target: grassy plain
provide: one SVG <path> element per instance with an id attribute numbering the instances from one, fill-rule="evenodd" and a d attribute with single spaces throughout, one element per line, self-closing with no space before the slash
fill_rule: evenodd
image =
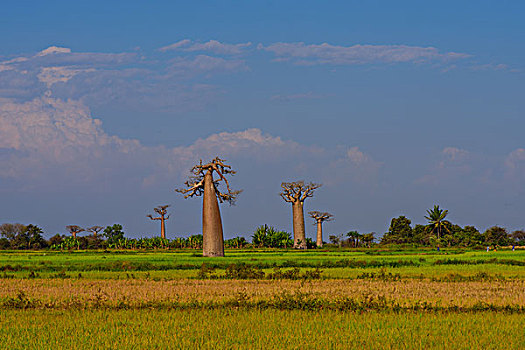
<path id="1" fill-rule="evenodd" d="M 345 313 L 323 310 L 315 312 L 296 310 L 220 310 L 147 310 L 87 310 L 83 311 L 69 310 L 40 310 L 10 311 L 0 314 L 0 349 L 171 349 L 285 349 L 401 349 L 523 349 L 525 345 L 522 331 L 525 326 L 525 319 L 520 315 L 494 314 L 488 315 L 481 313 L 474 314 L 440 313 Z"/>
<path id="2" fill-rule="evenodd" d="M 138 251 L 4 252 L 0 254 L 0 348 L 121 348 L 132 349 L 155 348 L 334 348 L 465 348 L 521 349 L 525 347 L 523 332 L 525 322 L 525 251 L 502 250 L 495 252 L 451 250 L 415 250 L 385 251 L 376 249 L 359 251 L 284 251 L 272 250 L 248 251 L 230 250 L 225 258 L 201 258 L 196 251 Z M 257 278 L 228 278 L 228 268 L 243 263 L 265 273 Z M 279 279 L 269 279 L 279 270 Z M 315 269 L 321 274 L 304 274 Z"/>

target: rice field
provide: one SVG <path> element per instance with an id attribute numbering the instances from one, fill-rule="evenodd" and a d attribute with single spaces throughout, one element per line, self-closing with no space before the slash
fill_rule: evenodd
<path id="1" fill-rule="evenodd" d="M 495 314 L 421 313 L 346 313 L 323 310 L 315 312 L 296 310 L 220 310 L 110 310 L 86 310 L 46 311 L 42 310 L 8 311 L 0 314 L 0 349 L 197 349 L 372 349 L 523 349 L 525 345 L 523 334 L 525 319 L 521 315 Z"/>
<path id="2" fill-rule="evenodd" d="M 217 349 L 264 348 L 318 349 L 377 348 L 455 348 L 525 349 L 523 331 L 525 324 L 525 251 L 500 251 L 496 252 L 448 250 L 440 252 L 419 250 L 395 251 L 232 251 L 223 259 L 200 258 L 194 251 L 3 252 L 0 256 L 0 348 L 21 349 L 63 348 L 72 349 L 212 348 Z"/>

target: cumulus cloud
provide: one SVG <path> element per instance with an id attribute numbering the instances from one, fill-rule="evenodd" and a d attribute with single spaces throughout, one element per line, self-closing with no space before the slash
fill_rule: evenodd
<path id="1" fill-rule="evenodd" d="M 333 161 L 331 161 L 327 169 L 330 172 L 325 174 L 325 180 L 329 185 L 333 185 L 350 180 L 364 185 L 365 184 L 372 186 L 377 185 L 379 172 L 383 164 L 375 160 L 368 154 L 359 149 L 359 147 L 355 146 L 349 148 L 345 151 L 344 155 Z"/>
<path id="2" fill-rule="evenodd" d="M 241 60 L 227 60 L 219 57 L 215 57 L 204 55 L 199 55 L 193 58 L 177 58 L 171 61 L 169 65 L 168 71 L 172 74 L 191 75 L 214 72 L 224 72 L 240 71 L 248 69 L 245 62 Z"/>
<path id="3" fill-rule="evenodd" d="M 321 64 L 344 65 L 378 63 L 401 63 L 405 62 L 416 63 L 439 61 L 443 62 L 466 58 L 470 56 L 466 54 L 451 52 L 440 52 L 437 48 L 431 47 L 422 47 L 402 45 L 364 45 L 342 46 L 332 45 L 327 43 L 317 44 L 306 44 L 302 42 L 292 43 L 285 43 L 281 42 L 265 46 L 261 44 L 258 45 L 258 49 L 273 53 L 278 61 L 289 61 L 298 65 L 316 65 Z"/>
<path id="4" fill-rule="evenodd" d="M 199 110 L 215 99 L 221 91 L 220 87 L 205 84 L 205 80 L 213 75 L 242 71 L 248 69 L 244 61 L 204 55 L 163 58 L 145 58 L 136 52 L 106 53 L 73 52 L 71 49 L 52 46 L 33 55 L 13 58 L 0 62 L 0 97 L 15 98 L 20 102 L 29 101 L 42 96 L 50 96 L 64 100 L 70 99 L 81 100 L 94 108 L 111 104 L 113 109 L 125 106 L 134 110 L 163 111 L 169 110 L 179 113 L 189 110 Z"/>
<path id="5" fill-rule="evenodd" d="M 466 150 L 454 147 L 445 147 L 441 153 L 442 159 L 439 163 L 438 167 L 443 169 L 452 166 L 463 166 L 468 159 L 470 154 L 470 152 Z"/>
<path id="6" fill-rule="evenodd" d="M 252 45 L 250 42 L 244 43 L 234 44 L 222 43 L 215 40 L 211 40 L 207 42 L 203 43 L 198 43 L 188 39 L 184 39 L 170 45 L 164 46 L 158 50 L 162 52 L 177 50 L 188 52 L 204 51 L 211 52 L 216 54 L 229 55 L 238 55 L 242 53 Z"/>
<path id="7" fill-rule="evenodd" d="M 54 46 L 51 46 L 39 52 L 36 56 L 44 56 L 52 54 L 63 53 L 71 53 L 71 49 L 70 48 L 66 48 Z"/>
<path id="8" fill-rule="evenodd" d="M 525 180 L 525 148 L 519 148 L 514 150 L 507 155 L 504 161 L 505 170 L 505 174 L 507 179 L 518 180 Z"/>
<path id="9" fill-rule="evenodd" d="M 25 102 L 3 101 L 0 105 L 0 177 L 8 178 L 37 186 L 57 186 L 86 184 L 113 183 L 118 179 L 123 179 L 136 185 L 150 185 L 169 179 L 180 178 L 187 174 L 188 169 L 199 159 L 210 159 L 216 156 L 257 159 L 264 162 L 274 162 L 283 157 L 291 157 L 302 153 L 306 155 L 312 150 L 308 147 L 267 134 L 258 129 L 251 129 L 235 132 L 222 132 L 198 139 L 191 145 L 171 148 L 143 146 L 139 141 L 109 135 L 103 130 L 101 121 L 93 117 L 89 108 L 79 101 L 71 100 L 66 101 L 49 97 L 44 97 Z"/>
<path id="10" fill-rule="evenodd" d="M 46 84 L 49 89 L 53 84 L 61 82 L 61 83 L 65 83 L 75 76 L 80 73 L 88 73 L 96 71 L 94 68 L 86 69 L 75 69 L 68 67 L 43 67 L 40 72 L 37 76 L 40 81 Z"/>
<path id="11" fill-rule="evenodd" d="M 481 159 L 475 159 L 469 151 L 455 147 L 444 147 L 441 151 L 437 160 L 432 165 L 430 172 L 418 178 L 415 182 L 419 184 L 425 184 L 438 185 L 438 184 L 469 175 L 472 171 L 474 165 L 478 166 L 481 163 Z"/>

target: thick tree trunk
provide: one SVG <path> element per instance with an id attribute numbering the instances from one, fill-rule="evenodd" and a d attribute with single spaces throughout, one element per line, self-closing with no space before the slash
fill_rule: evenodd
<path id="1" fill-rule="evenodd" d="M 319 220 L 317 222 L 317 241 L 316 243 L 317 247 L 321 247 L 323 246 L 322 233 L 322 222 L 323 221 Z"/>
<path id="2" fill-rule="evenodd" d="M 293 219 L 294 246 L 294 248 L 305 249 L 307 248 L 306 244 L 305 229 L 304 217 L 303 208 L 303 202 L 297 201 L 292 203 Z"/>
<path id="3" fill-rule="evenodd" d="M 204 180 L 203 211 L 203 221 L 202 225 L 203 235 L 203 256 L 210 257 L 224 256 L 224 248 L 222 224 L 218 202 L 213 182 L 212 172 L 208 170 L 205 175 Z"/>
<path id="4" fill-rule="evenodd" d="M 162 216 L 161 221 L 161 238 L 165 239 L 166 238 L 165 231 L 165 220 Z"/>

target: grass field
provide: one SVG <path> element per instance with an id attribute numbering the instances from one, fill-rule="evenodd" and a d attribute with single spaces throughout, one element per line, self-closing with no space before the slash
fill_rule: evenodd
<path id="1" fill-rule="evenodd" d="M 194 251 L 140 251 L 0 252 L 0 348 L 22 349 L 61 348 L 223 348 L 227 349 L 248 348 L 465 348 L 521 349 L 525 347 L 523 332 L 525 324 L 525 251 L 500 250 L 496 252 L 449 250 L 439 252 L 428 250 L 384 251 L 378 250 L 350 251 L 227 251 L 227 258 L 202 258 Z"/>
<path id="2" fill-rule="evenodd" d="M 7 349 L 164 349 L 173 348 L 236 349 L 240 348 L 255 349 L 280 349 L 284 348 L 299 349 L 403 349 L 523 349 L 525 345 L 523 334 L 525 319 L 520 315 L 494 314 L 467 314 L 447 313 L 443 314 L 407 313 L 400 314 L 384 313 L 345 313 L 322 310 L 315 313 L 297 310 L 288 311 L 272 310 L 192 310 L 180 311 L 152 310 L 144 311 L 130 310 L 110 311 L 104 310 L 72 311 L 55 311 L 30 310 L 26 311 L 9 311 L 0 315 L 1 332 L 0 348 Z"/>

